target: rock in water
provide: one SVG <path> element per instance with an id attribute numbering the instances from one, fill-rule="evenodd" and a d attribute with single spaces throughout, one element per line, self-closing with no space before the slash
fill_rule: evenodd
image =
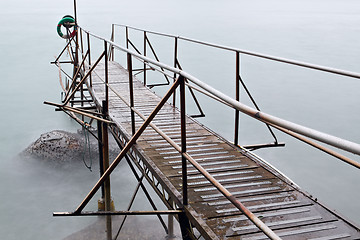
<path id="1" fill-rule="evenodd" d="M 86 150 L 85 145 L 84 137 L 82 135 L 59 130 L 55 130 L 50 132 L 42 134 L 39 139 L 38 139 L 26 149 L 25 149 L 24 153 L 31 156 L 36 158 L 50 160 L 55 161 L 60 163 L 65 162 L 77 160 L 81 160 L 84 154 L 84 150 Z M 92 153 L 95 147 L 91 143 L 91 151 Z"/>
<path id="2" fill-rule="evenodd" d="M 83 130 L 78 130 L 78 133 L 72 133 L 60 130 L 54 130 L 50 132 L 42 134 L 39 139 L 38 139 L 22 152 L 22 155 L 55 163 L 59 164 L 66 163 L 80 162 L 84 161 L 89 162 L 93 160 L 97 161 L 99 157 L 98 142 L 92 135 L 88 133 L 84 134 Z M 109 133 L 109 155 L 110 159 L 114 159 L 120 151 L 120 149 L 115 141 Z"/>

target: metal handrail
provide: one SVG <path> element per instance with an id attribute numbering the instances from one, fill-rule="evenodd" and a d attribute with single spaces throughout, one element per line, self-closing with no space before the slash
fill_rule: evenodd
<path id="1" fill-rule="evenodd" d="M 225 104 L 254 118 L 270 125 L 296 138 L 300 139 L 294 132 L 355 154 L 360 155 L 360 145 L 331 135 L 284 120 L 245 105 L 202 82 L 197 78 L 178 68 L 169 66 L 156 60 L 149 58 L 118 45 L 112 41 L 104 38 L 85 30 L 79 26 L 79 29 L 96 38 L 104 41 L 104 51 L 96 62 L 85 75 L 77 86 L 70 95 L 63 106 L 67 103 L 74 93 L 92 71 L 103 56 L 105 60 L 105 71 L 107 74 L 107 63 L 108 59 L 107 48 L 108 44 L 111 49 L 115 48 L 126 53 L 128 57 L 128 64 L 131 63 L 131 55 L 141 60 L 148 64 L 152 64 L 159 67 L 164 71 L 165 69 L 173 73 L 178 77 L 175 82 L 162 100 L 146 120 L 144 119 L 143 125 L 135 132 L 135 125 L 134 116 L 132 116 L 132 129 L 133 135 L 121 152 L 103 174 L 99 180 L 83 201 L 74 212 L 75 215 L 80 214 L 83 209 L 119 163 L 121 159 L 133 145 L 148 125 L 152 125 L 151 122 L 163 105 L 175 91 L 175 89 L 180 85 L 181 107 L 181 141 L 182 139 L 181 148 L 163 133 L 153 125 L 154 130 L 164 137 L 182 156 L 183 182 L 183 206 L 187 206 L 187 182 L 186 159 L 200 172 L 235 206 L 242 212 L 264 233 L 272 239 L 280 239 L 274 232 L 251 212 L 214 178 L 186 152 L 186 146 L 185 137 L 186 133 L 185 124 L 185 102 L 184 93 L 185 79 L 201 88 L 202 90 L 218 99 Z M 108 102 L 108 77 L 105 73 L 106 102 Z M 133 115 L 135 113 L 139 115 L 134 106 L 133 99 L 130 99 L 130 107 Z M 86 54 L 80 65 L 84 64 L 87 54 Z M 340 74 L 342 70 L 336 70 L 335 74 Z M 360 168 L 360 164 L 356 163 L 355 166 Z M 328 71 L 328 69 L 320 69 L 323 71 Z M 131 64 L 128 68 L 132 69 Z M 130 85 L 132 85 L 130 77 Z M 131 72 L 128 73 L 132 76 Z"/>
<path id="2" fill-rule="evenodd" d="M 248 55 L 261 58 L 270 60 L 289 64 L 312 69 L 326 72 L 340 75 L 355 78 L 360 79 L 360 74 L 355 72 L 338 69 L 310 63 L 289 59 L 279 57 L 260 53 L 227 46 L 212 43 L 194 39 L 186 37 L 178 36 L 169 34 L 146 30 L 126 25 L 118 24 L 112 24 L 115 26 L 126 27 L 133 30 L 142 31 L 153 34 L 166 37 L 175 38 L 186 41 L 203 45 L 216 48 L 234 52 L 238 52 L 242 54 Z"/>
<path id="3" fill-rule="evenodd" d="M 355 143 L 350 141 L 321 132 L 314 129 L 297 124 L 271 115 L 257 110 L 239 102 L 199 80 L 199 79 L 184 71 L 141 55 L 119 45 L 103 37 L 101 37 L 84 29 L 79 26 L 82 30 L 96 38 L 107 42 L 115 48 L 124 52 L 128 53 L 137 58 L 165 69 L 179 75 L 183 76 L 191 82 L 227 103 L 232 107 L 260 121 L 269 123 L 292 131 L 299 134 L 313 139 L 357 155 L 360 155 L 360 144 Z M 360 78 L 360 74 L 334 69 L 332 71 L 328 68 L 318 66 L 317 69 L 350 77 Z M 286 61 L 291 64 L 295 64 L 297 61 L 290 61 Z M 310 68 L 311 64 L 304 64 Z M 265 57 L 266 55 L 259 55 L 259 57 Z M 280 61 L 280 58 L 275 58 L 279 61 Z"/>
<path id="4" fill-rule="evenodd" d="M 165 69 L 173 73 L 178 77 L 165 96 L 146 120 L 142 115 L 144 122 L 136 132 L 135 127 L 134 113 L 140 115 L 134 107 L 134 99 L 130 97 L 130 107 L 132 115 L 132 136 L 121 152 L 107 169 L 86 197 L 78 207 L 73 214 L 78 216 L 103 183 L 107 180 L 109 176 L 119 163 L 122 158 L 137 140 L 148 125 L 152 125 L 153 129 L 163 136 L 182 156 L 183 190 L 183 205 L 187 206 L 187 181 L 186 160 L 188 161 L 224 195 L 235 206 L 242 212 L 265 234 L 272 239 L 281 239 L 273 231 L 252 213 L 198 163 L 186 151 L 185 107 L 185 95 L 184 91 L 185 83 L 185 79 L 201 88 L 202 90 L 218 99 L 225 104 L 258 120 L 273 126 L 295 137 L 299 138 L 289 133 L 294 132 L 355 154 L 360 155 L 360 145 L 331 135 L 284 120 L 250 107 L 228 96 L 206 84 L 183 70 L 168 65 L 147 57 L 123 47 L 110 40 L 104 38 L 85 30 L 79 26 L 79 29 L 96 38 L 104 41 L 104 51 L 100 57 L 83 78 L 70 96 L 71 97 L 78 87 L 91 72 L 103 56 L 105 60 L 105 76 L 106 102 L 108 102 L 108 88 L 109 88 L 107 72 L 108 57 L 107 50 L 108 44 L 111 49 L 115 48 L 126 53 L 128 58 L 128 68 L 130 69 L 129 76 L 132 76 L 131 55 L 148 64 L 152 64 L 159 67 L 164 71 Z M 151 123 L 152 120 L 165 103 L 175 91 L 177 87 L 180 87 L 181 105 L 181 147 L 175 143 Z M 129 78 L 130 91 L 132 91 L 132 77 Z M 333 73 L 344 75 L 342 70 L 337 70 Z M 323 68 L 318 70 L 329 72 L 329 68 Z M 85 61 L 87 54 L 86 54 L 81 64 L 82 65 Z M 356 75 L 360 78 L 360 74 L 354 73 Z M 280 61 L 278 57 L 276 61 Z"/>
<path id="5" fill-rule="evenodd" d="M 219 100 L 225 104 L 254 118 L 281 130 L 290 135 L 301 140 L 295 133 L 311 138 L 355 154 L 360 155 L 360 145 L 298 124 L 279 118 L 250 107 L 228 96 L 206 84 L 190 74 L 177 67 L 176 62 L 174 68 L 168 65 L 135 52 L 116 44 L 113 40 L 109 40 L 85 30 L 79 26 L 79 29 L 88 34 L 88 52 L 85 54 L 79 68 L 78 55 L 78 38 L 76 35 L 76 60 L 74 64 L 78 68 L 75 72 L 73 80 L 77 77 L 81 67 L 85 62 L 87 55 L 89 62 L 90 70 L 83 76 L 80 82 L 66 99 L 64 104 L 59 106 L 86 116 L 87 112 L 80 112 L 76 109 L 65 106 L 70 100 L 70 99 L 84 82 L 101 59 L 105 58 L 105 75 L 106 103 L 108 103 L 108 87 L 109 89 L 107 70 L 108 58 L 107 45 L 111 49 L 115 48 L 126 53 L 131 64 L 131 55 L 147 64 L 152 64 L 159 67 L 162 71 L 167 70 L 174 73 L 174 79 L 178 75 L 177 79 L 147 119 L 137 112 L 134 106 L 134 99 L 130 98 L 130 108 L 132 112 L 132 136 L 121 152 L 103 174 L 99 180 L 73 214 L 76 215 L 80 214 L 83 209 L 103 183 L 105 182 L 127 152 L 133 145 L 149 124 L 182 155 L 183 192 L 183 206 L 187 205 L 187 182 L 186 159 L 206 178 L 230 201 L 242 212 L 263 232 L 272 239 L 281 239 L 274 232 L 251 212 L 198 163 L 186 151 L 185 103 L 185 95 L 184 91 L 185 83 L 185 79 L 201 88 L 204 92 Z M 177 87 L 180 87 L 181 105 L 181 147 L 174 142 L 151 122 L 165 103 L 175 91 Z M 150 31 L 145 32 L 160 35 L 175 38 L 176 43 L 178 39 L 203 45 L 217 48 L 243 54 L 317 70 L 359 79 L 360 74 L 348 71 L 311 64 L 262 54 L 210 43 L 193 39 Z M 89 35 L 104 41 L 104 51 L 94 65 L 90 64 Z M 144 121 L 141 127 L 135 132 L 135 126 L 134 113 L 138 114 Z M 142 31 L 146 31 L 136 28 L 115 24 L 118 26 L 123 26 Z M 132 80 L 130 76 L 129 84 L 132 92 Z M 360 168 L 360 164 L 356 163 L 357 167 Z M 83 53 L 83 45 L 81 45 L 81 50 Z M 98 120 L 103 121 L 100 117 Z"/>
<path id="6" fill-rule="evenodd" d="M 92 189 L 73 214 L 77 215 L 81 214 L 81 212 L 100 187 L 105 182 L 124 156 L 137 140 L 142 133 L 150 123 L 171 95 L 173 95 L 177 87 L 180 87 L 181 123 L 181 147 L 171 144 L 176 150 L 180 149 L 179 153 L 182 155 L 183 193 L 183 205 L 188 206 L 187 185 L 187 169 L 186 159 L 207 178 L 220 192 L 242 212 L 266 235 L 270 238 L 276 240 L 282 239 L 276 235 L 269 227 L 250 211 L 227 190 L 192 158 L 186 151 L 186 135 L 185 112 L 185 78 L 180 75 L 149 116 L 146 119 L 140 128 L 135 133 L 135 120 L 133 115 L 136 110 L 133 103 L 133 99 L 130 95 L 130 107 L 132 114 L 132 136 L 120 153 L 102 175 L 99 180 Z M 132 96 L 132 65 L 131 60 L 132 54 L 127 53 L 127 57 L 129 72 L 129 79 L 130 93 Z M 109 85 L 107 79 L 107 58 L 105 55 L 105 76 L 106 100 L 108 103 L 108 91 Z M 107 48 L 107 43 L 113 44 L 105 40 L 104 41 L 105 53 Z M 164 137 L 169 143 L 173 143 L 171 139 L 166 136 Z M 113 45 L 110 47 L 119 47 L 114 45 Z"/>

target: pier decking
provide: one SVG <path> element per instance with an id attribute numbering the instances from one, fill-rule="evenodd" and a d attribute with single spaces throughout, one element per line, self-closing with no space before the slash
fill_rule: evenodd
<path id="1" fill-rule="evenodd" d="M 249 150 L 258 148 L 285 146 L 278 142 L 272 128 L 279 130 L 360 170 L 360 163 L 334 151 L 323 144 L 360 156 L 360 145 L 268 114 L 260 110 L 241 77 L 240 70 L 240 56 L 245 55 L 352 78 L 360 79 L 360 74 L 356 73 L 209 43 L 184 37 L 144 30 L 123 25 L 112 24 L 111 41 L 78 27 L 75 15 L 75 21 L 64 25 L 68 32 L 73 28 L 74 37 L 68 36 L 66 45 L 53 63 L 59 68 L 61 85 L 64 92 L 62 104 L 44 102 L 63 111 L 88 130 L 94 126 L 93 121 L 97 121 L 97 136 L 93 131 L 89 131 L 99 142 L 100 178 L 77 208 L 71 212 L 56 212 L 53 216 L 106 216 L 104 230 L 107 240 L 116 240 L 128 215 L 156 215 L 170 239 L 173 234 L 173 216 L 178 220 L 183 240 L 214 239 L 305 239 L 320 240 L 343 239 L 360 239 L 360 228 L 344 218 L 302 190 L 284 175 Z M 226 95 L 182 69 L 178 55 L 178 45 L 180 41 L 215 48 L 234 53 L 235 67 L 235 99 Z M 185 90 L 189 90 L 202 118 L 205 116 L 193 91 L 197 91 L 234 110 L 234 144 L 186 114 L 187 95 Z M 110 176 L 121 161 L 126 161 L 138 183 L 127 209 L 114 209 L 111 200 Z M 238 146 L 240 112 L 267 125 L 275 143 L 254 145 L 245 147 Z M 172 66 L 160 61 L 148 35 L 163 37 L 174 41 L 174 53 L 169 52 L 173 58 Z M 145 211 L 130 211 L 134 200 L 140 187 L 153 209 Z M 108 129 L 112 133 L 122 152 L 114 159 L 109 159 Z M 101 187 L 101 198 L 96 212 L 83 210 Z M 147 181 L 165 205 L 158 209 L 142 180 Z M 115 44 L 115 26 L 124 28 L 125 46 Z M 113 226 L 111 215 L 125 215 L 115 238 L 112 230 Z M 129 29 L 142 33 L 141 47 L 135 45 L 129 35 Z M 242 87 L 256 108 L 249 107 L 239 101 Z M 156 86 L 167 86 L 168 90 L 163 97 L 156 95 L 151 88 Z M 126 69 L 115 61 L 115 50 L 119 51 L 117 58 L 126 57 Z M 99 57 L 94 57 L 100 48 L 92 48 L 93 42 L 104 44 Z M 69 75 L 60 64 L 72 64 L 73 73 Z M 166 83 L 159 83 L 155 73 L 166 79 Z M 71 59 L 61 59 L 67 49 Z M 162 215 L 168 215 L 168 224 L 163 220 Z M 135 78 L 139 73 L 143 78 L 142 82 Z M 140 60 L 133 69 L 133 59 Z M 148 49 L 155 59 L 148 57 Z M 62 79 L 63 73 L 66 77 L 65 85 Z M 157 83 L 149 85 L 148 80 Z M 163 50 L 172 48 L 161 46 Z M 169 98 L 174 97 L 171 105 Z M 176 99 L 180 100 L 177 108 Z"/>
<path id="2" fill-rule="evenodd" d="M 279 236 L 284 239 L 360 239 L 359 229 L 303 192 L 294 184 L 249 151 L 235 146 L 190 117 L 186 117 L 186 131 L 187 153 L 194 159 L 240 201 Z M 204 176 L 189 163 L 187 167 L 188 183 L 188 205 L 183 206 L 182 185 L 182 156 L 161 135 L 152 128 L 148 126 L 127 155 L 145 173 L 148 180 L 169 209 L 183 208 L 194 230 L 194 235 L 198 232 L 204 239 L 267 239 L 267 236 L 263 233 L 210 183 Z M 113 122 L 109 127 L 122 148 L 128 142 L 132 135 L 131 111 L 128 106 L 130 101 L 129 84 L 129 72 L 116 62 L 109 61 L 108 71 L 109 101 L 109 120 Z M 181 146 L 180 111 L 170 104 L 166 103 L 155 117 L 152 123 L 176 143 Z M 145 117 L 149 116 L 161 99 L 139 81 L 134 78 L 133 86 L 134 90 L 134 107 Z M 92 80 L 92 86 L 88 86 L 94 102 L 99 110 L 105 97 L 105 65 L 100 63 L 91 74 Z M 135 113 L 136 129 L 145 121 Z M 119 95 L 128 102 L 125 104 Z"/>

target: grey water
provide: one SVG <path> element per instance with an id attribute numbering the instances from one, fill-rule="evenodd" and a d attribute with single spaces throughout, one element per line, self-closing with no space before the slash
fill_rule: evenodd
<path id="1" fill-rule="evenodd" d="M 49 64 L 61 50 L 65 43 L 56 33 L 56 25 L 64 15 L 73 14 L 73 1 L 69 0 L 58 2 L 39 0 L 30 1 L 20 0 L 2 1 L 0 11 L 0 72 L 1 76 L 0 99 L 1 122 L 0 127 L 0 239 L 62 239 L 95 221 L 94 218 L 53 218 L 52 211 L 73 211 L 98 179 L 97 171 L 90 172 L 80 164 L 70 168 L 56 168 L 34 159 L 23 159 L 17 155 L 43 133 L 56 129 L 75 131 L 80 128 L 63 114 L 43 104 L 43 100 L 60 102 L 60 89 L 57 69 Z M 197 39 L 234 47 L 356 72 L 360 72 L 360 27 L 360 2 L 356 0 L 256 0 L 250 1 L 240 0 L 152 1 L 78 0 L 78 23 L 96 34 L 110 37 L 111 23 L 118 23 Z M 360 143 L 360 115 L 359 80 L 299 68 L 246 56 L 241 56 L 241 75 L 263 111 L 300 124 L 355 142 Z M 360 175 L 358 170 L 276 131 L 279 141 L 286 143 L 286 147 L 256 151 L 258 155 L 270 163 L 326 205 L 359 225 L 360 221 Z M 205 82 L 234 97 L 234 54 L 182 43 L 179 54 L 187 71 Z M 233 112 L 228 109 L 220 110 L 219 105 L 203 97 L 199 97 L 208 118 L 199 120 L 231 141 L 233 136 Z M 245 116 L 241 116 L 240 144 L 267 143 L 273 141 L 264 127 Z M 127 166 L 122 165 L 112 180 L 117 193 L 113 193 L 118 208 L 125 208 L 127 202 L 120 193 L 130 197 L 135 185 Z M 140 196 L 134 208 L 142 209 L 144 198 Z M 242 91 L 241 102 L 252 105 Z M 90 203 L 89 209 L 96 209 L 96 201 Z M 359 161 L 359 157 L 348 153 L 351 158 Z M 162 48 L 161 53 L 173 50 Z M 192 106 L 189 111 L 196 111 Z"/>

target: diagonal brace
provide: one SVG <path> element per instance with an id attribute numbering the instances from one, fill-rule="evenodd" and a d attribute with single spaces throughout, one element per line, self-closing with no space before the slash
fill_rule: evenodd
<path id="1" fill-rule="evenodd" d="M 142 182 L 142 179 L 145 175 L 146 174 L 144 170 L 141 178 L 140 178 L 135 169 L 133 165 L 130 160 L 126 156 L 126 159 L 132 171 L 139 183 L 139 185 L 142 189 L 152 207 L 156 212 L 158 210 L 149 193 L 146 188 Z M 160 222 L 164 228 L 166 233 L 168 233 L 168 229 L 164 221 L 160 215 L 157 215 L 157 218 L 158 216 Z"/>
<path id="2" fill-rule="evenodd" d="M 75 94 L 77 90 L 78 90 L 85 80 L 92 72 L 100 61 L 104 56 L 105 54 L 105 50 L 100 56 L 93 66 L 90 69 L 85 75 L 79 83 L 75 88 L 73 91 L 67 98 L 63 104 L 63 106 L 67 105 L 70 100 Z"/>
<path id="3" fill-rule="evenodd" d="M 136 141 L 140 136 L 162 107 L 170 97 L 178 86 L 180 82 L 178 78 L 174 83 L 169 90 L 156 107 L 147 119 L 133 136 L 125 146 L 109 167 L 104 173 L 95 185 L 82 202 L 77 208 L 74 213 L 79 214 L 84 208 L 92 198 L 104 182 L 110 175 L 117 166 L 121 160 Z"/>
<path id="4" fill-rule="evenodd" d="M 90 51 L 87 51 L 79 67 L 77 67 L 77 70 L 74 75 L 72 79 L 71 77 L 72 81 L 71 85 L 69 89 L 73 88 L 73 85 L 74 87 L 76 81 L 76 77 L 77 77 L 80 71 L 82 66 L 83 66 L 87 56 L 88 56 L 89 52 Z M 67 99 L 68 95 L 70 92 L 71 91 L 67 92 L 66 97 L 65 95 L 65 99 Z"/>
<path id="5" fill-rule="evenodd" d="M 93 119 L 110 124 L 114 123 L 113 122 L 96 116 L 94 115 L 103 115 L 98 113 L 79 109 L 73 107 L 65 106 L 58 104 L 50 102 L 46 102 L 45 100 L 44 104 L 50 105 L 58 107 L 62 110 L 65 111 L 65 110 L 73 112 L 90 118 Z"/>

